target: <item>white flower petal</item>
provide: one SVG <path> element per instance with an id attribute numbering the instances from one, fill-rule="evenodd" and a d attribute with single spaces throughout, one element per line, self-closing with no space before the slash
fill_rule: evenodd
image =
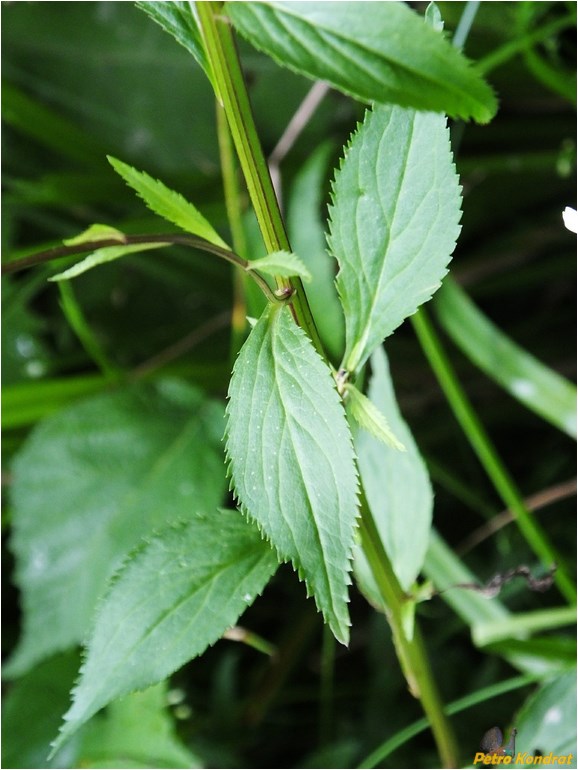
<path id="1" fill-rule="evenodd" d="M 563 220 L 566 228 L 574 233 L 578 233 L 578 212 L 574 209 L 570 207 L 566 207 L 562 213 Z"/>

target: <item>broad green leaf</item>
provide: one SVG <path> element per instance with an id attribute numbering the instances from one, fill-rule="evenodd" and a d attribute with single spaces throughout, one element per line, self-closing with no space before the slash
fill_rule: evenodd
<path id="1" fill-rule="evenodd" d="M 118 246 L 109 246 L 98 249 L 74 265 L 64 271 L 53 276 L 47 280 L 56 282 L 70 279 L 82 274 L 95 267 L 116 260 L 129 254 L 142 252 L 153 249 L 165 247 L 170 244 L 162 243 L 155 243 L 151 244 L 142 244 Z"/>
<path id="2" fill-rule="evenodd" d="M 174 0 L 170 2 L 163 1 L 159 2 L 150 1 L 142 2 L 136 2 L 135 5 L 147 14 L 167 32 L 173 36 L 195 59 L 205 72 L 209 79 L 213 80 L 210 64 L 206 56 L 200 31 L 194 9 L 194 3 Z"/>
<path id="3" fill-rule="evenodd" d="M 358 390 L 355 386 L 348 384 L 346 390 L 348 396 L 349 412 L 353 418 L 363 429 L 368 431 L 373 436 L 379 440 L 399 451 L 405 451 L 405 447 L 395 436 L 385 416 L 375 405 L 370 399 Z"/>
<path id="4" fill-rule="evenodd" d="M 165 380 L 154 386 L 140 386 L 92 397 L 46 419 L 32 433 L 14 460 L 12 494 L 13 531 L 11 544 L 16 560 L 16 582 L 22 594 L 24 632 L 19 646 L 5 671 L 10 676 L 18 675 L 45 656 L 79 643 L 84 637 L 97 600 L 112 572 L 141 537 L 168 521 L 190 518 L 196 513 L 213 511 L 220 503 L 225 487 L 221 449 L 222 405 L 206 400 L 198 390 L 175 380 Z"/>
<path id="5" fill-rule="evenodd" d="M 311 281 L 311 274 L 301 259 L 296 254 L 282 250 L 268 254 L 264 257 L 253 260 L 247 265 L 247 270 L 257 270 L 273 276 L 278 275 L 284 277 L 300 276 L 304 281 Z"/>
<path id="6" fill-rule="evenodd" d="M 242 348 L 234 368 L 229 390 L 227 437 L 227 455 L 233 488 L 244 512 L 255 521 L 283 559 L 292 561 L 338 640 L 346 644 L 348 637 L 347 591 L 356 517 L 356 478 L 352 445 L 346 418 L 330 372 L 315 351 L 308 337 L 293 321 L 287 307 L 270 307 L 265 311 Z"/>
<path id="7" fill-rule="evenodd" d="M 293 181 L 289 192 L 287 204 L 287 224 L 290 242 L 297 253 L 302 255 L 312 275 L 312 282 L 307 288 L 307 295 L 324 347 L 336 363 L 340 362 L 344 344 L 344 324 L 343 313 L 334 282 L 336 271 L 335 260 L 328 255 L 325 233 L 325 228 L 321 215 L 324 200 L 330 155 L 334 147 L 332 142 L 326 141 L 319 145 L 298 171 Z"/>
<path id="8" fill-rule="evenodd" d="M 330 225 L 329 248 L 340 264 L 337 284 L 346 319 L 346 349 L 343 366 L 350 371 L 358 370 L 377 346 L 438 289 L 451 257 L 460 229 L 460 189 L 452 158 L 446 120 L 442 115 L 415 111 L 398 107 L 377 107 L 366 113 L 365 120 L 350 142 L 333 185 L 333 204 L 330 208 Z"/>
<path id="9" fill-rule="evenodd" d="M 179 768 L 193 768 L 202 767 L 200 759 L 192 754 L 177 737 L 174 723 L 168 711 L 166 681 L 140 692 L 134 693 L 111 704 L 106 713 L 91 720 L 84 731 L 78 766 L 85 768 L 136 768 L 146 767 Z"/>
<path id="10" fill-rule="evenodd" d="M 529 408 L 572 437 L 576 439 L 576 389 L 574 385 L 556 372 L 546 366 L 508 337 L 478 309 L 463 290 L 449 278 L 436 297 L 434 306 L 439 322 L 457 345 L 482 371 L 503 387 L 515 398 Z"/>
<path id="11" fill-rule="evenodd" d="M 409 589 L 422 568 L 429 540 L 433 505 L 433 495 L 427 471 L 408 427 L 398 409 L 385 353 L 380 348 L 371 358 L 373 375 L 370 383 L 369 397 L 386 419 L 392 431 L 404 444 L 406 451 L 401 452 L 364 431 L 358 433 L 355 443 L 358 459 L 358 465 L 368 502 L 385 549 L 391 561 L 395 573 L 403 589 Z M 354 564 L 356 576 L 362 588 L 376 604 L 383 604 L 363 552 L 357 547 Z"/>
<path id="12" fill-rule="evenodd" d="M 209 515 L 190 518 L 186 523 L 170 526 L 151 538 L 130 556 L 114 579 L 98 610 L 72 706 L 65 716 L 61 732 L 54 745 L 56 749 L 99 709 L 114 699 L 162 680 L 218 640 L 262 590 L 278 566 L 274 550 L 262 539 L 257 527 L 248 523 L 237 511 L 214 511 Z"/>
<path id="13" fill-rule="evenodd" d="M 115 239 L 121 244 L 126 243 L 126 235 L 119 230 L 109 225 L 96 223 L 90 226 L 78 235 L 63 241 L 64 245 L 77 245 L 94 241 Z"/>
<path id="14" fill-rule="evenodd" d="M 563 763 L 552 761 L 551 755 L 560 757 L 572 754 L 572 759 L 563 766 L 576 768 L 577 751 L 576 714 L 576 669 L 541 685 L 527 701 L 517 716 L 514 724 L 518 731 L 516 738 L 516 747 L 518 752 L 526 753 L 532 758 L 536 752 L 545 758 L 539 767 L 560 767 Z"/>
<path id="15" fill-rule="evenodd" d="M 81 733 L 49 761 L 50 744 L 60 724 L 62 715 L 70 703 L 70 691 L 78 671 L 80 655 L 75 651 L 49 658 L 10 686 L 2 703 L 2 768 L 61 768 L 79 767 L 77 761 L 80 751 Z"/>
<path id="16" fill-rule="evenodd" d="M 326 81 L 339 90 L 365 102 L 393 103 L 421 110 L 444 112 L 453 117 L 487 123 L 496 112 L 497 104 L 492 90 L 472 68 L 469 61 L 449 44 L 444 37 L 423 23 L 423 19 L 402 3 L 392 2 L 263 2 L 255 3 L 226 2 L 225 7 L 237 30 L 257 48 L 272 56 L 278 63 L 309 77 Z"/>
<path id="17" fill-rule="evenodd" d="M 229 248 L 206 219 L 193 204 L 188 201 L 180 194 L 168 188 L 161 182 L 112 157 L 107 156 L 109 161 L 115 170 L 125 181 L 129 186 L 133 188 L 151 210 L 184 230 L 225 249 Z"/>

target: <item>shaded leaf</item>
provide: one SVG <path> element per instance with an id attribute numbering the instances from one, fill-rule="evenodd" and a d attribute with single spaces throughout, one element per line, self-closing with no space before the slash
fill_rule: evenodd
<path id="1" fill-rule="evenodd" d="M 433 504 L 433 495 L 427 471 L 410 431 L 398 409 L 390 377 L 387 359 L 383 350 L 379 349 L 371 358 L 373 374 L 369 390 L 371 400 L 385 417 L 391 429 L 404 445 L 407 451 L 401 452 L 363 431 L 357 435 L 355 444 L 358 457 L 358 465 L 369 505 L 386 551 L 402 588 L 408 589 L 415 580 L 422 568 L 429 541 Z M 382 603 L 379 592 L 374 583 L 371 571 L 361 549 L 357 547 L 355 558 L 355 572 L 362 588 L 379 607 Z"/>
<path id="2" fill-rule="evenodd" d="M 23 639 L 4 672 L 12 676 L 22 673 L 40 658 L 79 643 L 85 636 L 89 620 L 107 580 L 128 552 L 149 531 L 177 518 L 188 519 L 196 513 L 213 511 L 220 503 L 225 487 L 221 451 L 222 405 L 206 400 L 198 390 L 177 381 L 165 380 L 154 386 L 140 386 L 96 396 L 49 417 L 37 426 L 14 460 L 12 485 L 13 529 L 11 544 L 16 560 L 16 581 L 21 591 L 24 616 Z"/>
<path id="3" fill-rule="evenodd" d="M 234 491 L 249 518 L 254 519 L 283 559 L 292 561 L 338 640 L 346 643 L 348 636 L 347 590 L 356 516 L 356 479 L 352 446 L 346 418 L 331 375 L 305 334 L 293 321 L 287 307 L 267 308 L 242 349 L 236 362 L 229 390 L 227 437 L 227 454 Z"/>
<path id="4" fill-rule="evenodd" d="M 503 387 L 511 395 L 533 411 L 572 437 L 576 439 L 576 387 L 561 375 L 546 366 L 512 340 L 484 314 L 480 311 L 463 290 L 450 278 L 436 297 L 434 307 L 440 323 L 456 344 L 482 371 Z"/>
<path id="5" fill-rule="evenodd" d="M 268 2 L 250 3 L 226 2 L 225 7 L 236 28 L 257 48 L 272 56 L 278 63 L 309 77 L 327 81 L 338 90 L 366 102 L 393 103 L 421 110 L 444 112 L 453 117 L 467 119 L 471 117 L 482 123 L 488 122 L 496 112 L 497 104 L 492 90 L 464 57 L 447 42 L 444 37 L 423 23 L 423 19 L 402 3 L 346 2 Z"/>
<path id="6" fill-rule="evenodd" d="M 68 280 L 82 274 L 95 267 L 115 260 L 130 254 L 137 253 L 170 245 L 165 243 L 154 243 L 152 244 L 142 244 L 104 247 L 93 252 L 74 265 L 62 272 L 50 277 L 48 280 L 55 282 L 64 280 Z"/>
<path id="7" fill-rule="evenodd" d="M 330 208 L 329 248 L 340 264 L 337 284 L 346 317 L 346 348 L 343 366 L 351 372 L 359 369 L 378 345 L 439 288 L 460 230 L 460 189 L 452 158 L 445 118 L 438 114 L 418 112 L 398 107 L 378 107 L 369 112 L 348 146 L 333 185 L 333 204 Z"/>
<path id="8" fill-rule="evenodd" d="M 114 699 L 162 680 L 218 640 L 262 590 L 277 567 L 276 555 L 257 530 L 236 511 L 220 511 L 166 528 L 131 555 L 116 576 L 98 610 L 72 706 L 65 716 L 65 722 L 54 745 L 56 749 L 99 709 Z"/>
<path id="9" fill-rule="evenodd" d="M 250 261 L 246 270 L 257 270 L 273 276 L 278 275 L 284 277 L 300 276 L 306 281 L 311 281 L 311 274 L 301 259 L 295 253 L 282 250 L 268 254 L 264 257 Z"/>
<path id="10" fill-rule="evenodd" d="M 186 231 L 203 238 L 208 241 L 223 248 L 229 248 L 206 219 L 193 204 L 188 201 L 180 194 L 168 188 L 161 182 L 112 157 L 107 156 L 109 161 L 115 170 L 125 181 L 128 185 L 134 189 L 152 211 L 162 217 Z"/>

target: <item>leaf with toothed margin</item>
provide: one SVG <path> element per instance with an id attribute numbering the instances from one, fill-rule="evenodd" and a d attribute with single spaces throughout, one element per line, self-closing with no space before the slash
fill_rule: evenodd
<path id="1" fill-rule="evenodd" d="M 73 704 L 65 716 L 61 731 L 53 746 L 53 754 L 83 724 L 100 709 L 114 699 L 161 681 L 219 639 L 263 589 L 278 566 L 276 555 L 254 525 L 248 522 L 236 511 L 218 511 L 211 515 L 196 517 L 185 523 L 169 526 L 132 553 L 110 584 L 109 589 L 97 611 L 78 685 L 74 691 Z"/>
<path id="2" fill-rule="evenodd" d="M 338 640 L 347 644 L 349 620 L 347 605 L 350 566 L 355 530 L 357 482 L 352 444 L 346 417 L 330 372 L 316 352 L 306 334 L 294 322 L 287 307 L 270 306 L 265 311 L 242 348 L 235 365 L 229 391 L 226 453 L 234 491 L 244 512 L 255 521 L 283 559 L 293 563 Z"/>
<path id="3" fill-rule="evenodd" d="M 446 120 L 444 115 L 391 106 L 380 106 L 366 113 L 364 120 L 348 145 L 333 184 L 330 223 L 329 248 L 340 264 L 337 285 L 346 320 L 346 349 L 343 365 L 348 371 L 357 371 L 381 342 L 438 289 L 445 274 L 460 231 L 461 205 L 460 188 L 452 157 Z"/>

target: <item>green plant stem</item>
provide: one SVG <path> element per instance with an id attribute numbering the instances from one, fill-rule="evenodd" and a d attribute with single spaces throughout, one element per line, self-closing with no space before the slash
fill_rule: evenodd
<path id="1" fill-rule="evenodd" d="M 576 601 L 576 591 L 559 555 L 549 542 L 545 533 L 525 505 L 523 499 L 476 414 L 459 382 L 425 309 L 421 308 L 411 319 L 418 339 L 456 418 L 494 486 L 504 503 L 515 515 L 520 531 L 534 552 L 548 568 L 554 563 L 558 565 L 555 581 L 564 597 L 573 605 Z"/>
<path id="2" fill-rule="evenodd" d="M 224 108 L 233 140 L 268 254 L 280 250 L 291 250 L 265 158 L 259 140 L 235 44 L 230 26 L 225 19 L 218 17 L 223 7 L 221 2 L 201 2 L 196 5 L 208 57 L 218 91 L 217 96 Z M 325 353 L 307 299 L 301 279 L 295 277 L 290 279 L 277 276 L 276 282 L 279 289 L 292 289 L 291 307 L 296 321 L 308 334 L 318 352 L 325 358 Z"/>
<path id="3" fill-rule="evenodd" d="M 234 251 L 242 257 L 247 258 L 247 251 L 245 233 L 242 220 L 241 201 L 240 189 L 236 172 L 234 149 L 223 106 L 216 102 L 217 131 L 226 210 L 232 237 Z M 246 322 L 245 276 L 237 271 L 233 271 L 233 305 L 231 319 L 231 359 L 234 360 L 241 346 L 245 336 Z"/>
<path id="4" fill-rule="evenodd" d="M 360 503 L 361 517 L 359 525 L 362 546 L 377 585 L 384 600 L 384 607 L 392 632 L 398 658 L 412 694 L 420 699 L 433 733 L 443 765 L 448 768 L 457 767 L 457 752 L 454 736 L 444 711 L 429 665 L 427 655 L 419 627 L 416 620 L 411 640 L 405 633 L 403 623 L 403 606 L 408 600 L 396 577 L 384 548 L 364 493 L 362 488 L 360 495 Z"/>
<path id="5" fill-rule="evenodd" d="M 254 122 L 236 48 L 229 23 L 218 17 L 223 4 L 216 2 L 203 2 L 196 5 L 214 81 L 227 116 L 231 133 L 267 250 L 271 252 L 281 249 L 291 250 Z M 411 690 L 421 701 L 431 726 L 443 764 L 447 767 L 456 767 L 455 741 L 440 701 L 417 624 L 411 641 L 405 637 L 402 626 L 402 607 L 406 599 L 395 576 L 383 547 L 364 495 L 361 489 L 362 543 L 388 612 L 401 665 Z M 295 292 L 291 299 L 295 319 L 309 335 L 319 353 L 327 360 L 300 280 L 278 278 L 277 283 L 280 288 L 292 288 Z"/>

